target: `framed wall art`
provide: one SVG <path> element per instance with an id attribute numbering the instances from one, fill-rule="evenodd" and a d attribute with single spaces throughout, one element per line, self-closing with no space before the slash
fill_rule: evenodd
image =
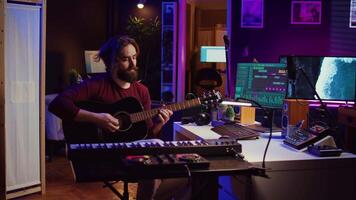
<path id="1" fill-rule="evenodd" d="M 321 24 L 322 5 L 321 1 L 292 1 L 291 14 L 291 24 Z"/>
<path id="2" fill-rule="evenodd" d="M 350 5 L 350 18 L 349 27 L 352 28 L 356 28 L 356 0 L 351 0 Z"/>
<path id="3" fill-rule="evenodd" d="M 241 4 L 241 27 L 244 28 L 263 28 L 264 8 L 264 0 L 242 0 Z"/>

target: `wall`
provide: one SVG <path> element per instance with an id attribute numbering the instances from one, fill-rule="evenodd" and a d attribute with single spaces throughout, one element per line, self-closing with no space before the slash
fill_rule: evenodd
<path id="1" fill-rule="evenodd" d="M 60 0 L 62 1 L 49 0 L 47 7 L 47 42 L 46 77 L 46 94 L 59 92 L 68 85 L 67 74 L 70 68 L 75 68 L 82 74 L 84 71 L 84 50 L 97 50 L 106 39 L 107 35 L 107 9 L 108 1 L 96 0 Z"/>
<path id="2" fill-rule="evenodd" d="M 46 94 L 61 92 L 68 84 L 67 76 L 68 72 L 71 68 L 75 68 L 81 75 L 85 74 L 84 50 L 97 50 L 110 36 L 118 34 L 127 34 L 125 29 L 129 15 L 143 17 L 147 20 L 156 16 L 160 18 L 161 12 L 161 1 L 157 0 L 151 1 L 147 1 L 145 8 L 141 10 L 136 8 L 137 1 L 127 0 L 60 0 L 62 1 L 48 0 L 47 31 L 47 45 L 46 76 Z M 159 98 L 160 92 L 160 52 L 160 33 L 157 39 L 151 47 L 150 52 L 155 59 L 150 59 L 146 62 L 151 66 L 143 69 L 146 79 L 144 80 L 150 88 L 152 98 Z M 152 64 L 154 60 L 158 60 L 156 65 Z"/>
<path id="3" fill-rule="evenodd" d="M 231 0 L 231 56 L 232 80 L 234 81 L 236 73 L 236 65 L 238 61 L 251 61 L 253 56 L 260 62 L 278 62 L 280 55 L 292 54 L 297 55 L 334 56 L 338 55 L 349 56 L 356 56 L 356 29 L 349 29 L 349 8 L 350 0 L 322 0 L 322 19 L 320 25 L 293 25 L 290 23 L 291 17 L 291 1 L 279 0 L 264 0 L 264 29 L 240 28 L 241 12 L 241 1 L 237 1 Z M 241 51 L 247 44 L 250 50 L 250 54 L 248 58 L 241 58 Z M 236 84 L 234 82 L 231 87 Z"/>
<path id="4" fill-rule="evenodd" d="M 161 20 L 162 0 L 154 0 L 146 1 L 145 5 L 143 9 L 137 9 L 137 1 L 127 0 L 115 0 L 115 8 L 113 12 L 113 19 L 112 29 L 113 33 L 125 34 L 129 35 L 134 38 L 138 43 L 142 52 L 139 54 L 137 66 L 139 67 L 139 77 L 142 81 L 142 83 L 146 85 L 150 91 L 151 99 L 160 100 L 161 92 L 160 94 L 161 74 Z M 158 17 L 160 23 L 158 32 L 151 34 L 147 30 L 145 31 L 142 29 L 138 30 L 137 33 L 130 34 L 126 29 L 128 22 L 130 16 L 144 19 L 145 29 L 150 28 L 149 24 L 157 17 Z"/>

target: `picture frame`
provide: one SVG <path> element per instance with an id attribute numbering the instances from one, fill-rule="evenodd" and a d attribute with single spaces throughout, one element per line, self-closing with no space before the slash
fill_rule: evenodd
<path id="1" fill-rule="evenodd" d="M 242 0 L 241 3 L 241 28 L 263 28 L 264 24 L 264 0 Z"/>
<path id="2" fill-rule="evenodd" d="M 356 0 L 351 0 L 350 5 L 350 18 L 349 27 L 352 28 L 356 28 Z"/>
<path id="3" fill-rule="evenodd" d="M 322 5 L 321 1 L 292 1 L 291 8 L 291 24 L 321 24 L 322 9 Z"/>

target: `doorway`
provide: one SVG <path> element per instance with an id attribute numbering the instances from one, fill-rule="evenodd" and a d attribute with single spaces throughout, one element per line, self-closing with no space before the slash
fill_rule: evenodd
<path id="1" fill-rule="evenodd" d="M 187 59 L 186 78 L 186 93 L 193 93 L 199 96 L 208 88 L 218 90 L 223 94 L 225 94 L 226 77 L 226 63 L 222 62 L 205 62 L 201 60 L 201 46 L 224 46 L 223 36 L 227 34 L 227 0 L 192 0 L 187 2 L 187 26 L 186 55 Z"/>

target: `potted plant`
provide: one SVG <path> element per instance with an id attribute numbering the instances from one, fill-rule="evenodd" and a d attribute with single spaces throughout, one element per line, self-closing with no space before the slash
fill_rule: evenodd
<path id="1" fill-rule="evenodd" d="M 234 110 L 232 106 L 228 106 L 225 111 L 224 117 L 225 115 L 225 120 L 232 121 L 234 121 L 235 118 L 235 114 Z"/>
<path id="2" fill-rule="evenodd" d="M 83 81 L 82 77 L 75 68 L 72 68 L 68 73 L 68 80 L 70 85 L 73 85 L 81 83 Z"/>

